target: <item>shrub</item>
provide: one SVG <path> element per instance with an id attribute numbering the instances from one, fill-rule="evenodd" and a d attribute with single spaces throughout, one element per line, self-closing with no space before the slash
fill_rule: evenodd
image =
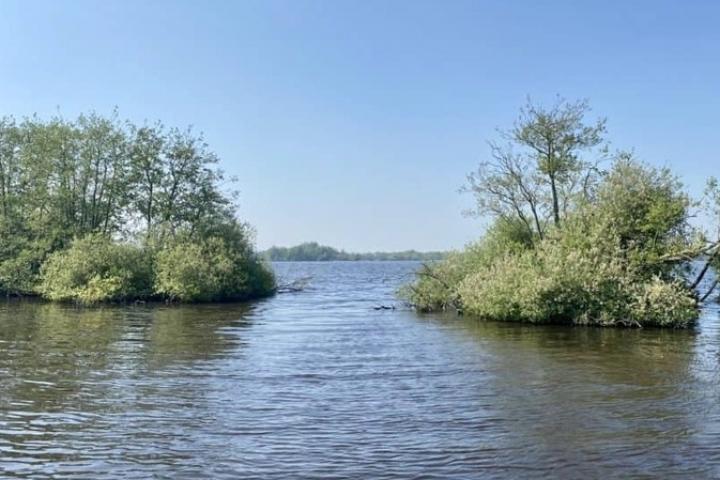
<path id="1" fill-rule="evenodd" d="M 688 327 L 698 318 L 698 300 L 696 294 L 682 277 L 677 259 L 690 246 L 686 229 L 688 201 L 674 178 L 665 171 L 658 171 L 622 158 L 600 185 L 594 201 L 577 204 L 560 227 L 548 229 L 544 238 L 518 241 L 504 219 L 500 218 L 480 242 L 438 264 L 427 267 L 419 273 L 417 281 L 405 290 L 406 298 L 421 310 L 433 310 L 454 306 L 467 313 L 494 320 L 546 323 Z"/>
<path id="2" fill-rule="evenodd" d="M 451 252 L 443 261 L 424 264 L 418 275 L 417 281 L 402 288 L 398 294 L 422 311 L 430 311 L 462 308 L 458 288 L 463 279 L 475 272 L 488 268 L 499 258 L 522 252 L 530 248 L 535 240 L 528 236 L 525 229 L 513 219 L 501 218 L 492 225 L 481 240 L 468 246 L 462 251 Z"/>
<path id="3" fill-rule="evenodd" d="M 632 314 L 633 321 L 657 326 L 685 327 L 693 324 L 697 317 L 697 302 L 689 293 L 687 288 L 679 282 L 667 282 L 656 277 L 652 281 L 645 283 L 635 290 L 633 297 Z"/>
<path id="4" fill-rule="evenodd" d="M 32 250 L 23 250 L 14 257 L 6 260 L 0 263 L 0 293 L 8 295 L 30 295 L 34 292 L 38 280 L 37 267 L 41 261 L 41 256 L 36 252 Z"/>
<path id="5" fill-rule="evenodd" d="M 458 292 L 466 312 L 489 319 L 538 323 L 557 323 L 610 326 L 615 325 L 629 326 L 636 325 L 686 327 L 697 318 L 697 301 L 688 287 L 673 279 L 656 276 L 650 279 L 644 277 L 642 271 L 629 264 L 621 249 L 611 250 L 594 249 L 582 250 L 568 250 L 557 243 L 545 242 L 538 250 L 505 257 L 463 279 L 458 286 Z"/>
<path id="6" fill-rule="evenodd" d="M 9 295 L 33 295 L 37 286 L 40 266 L 50 251 L 52 242 L 48 239 L 34 239 L 18 238 L 17 233 L 20 228 L 16 225 L 7 225 L 0 220 L 0 294 Z"/>
<path id="7" fill-rule="evenodd" d="M 134 245 L 113 243 L 108 237 L 97 235 L 90 235 L 80 239 L 76 239 L 68 249 L 51 254 L 41 268 L 41 278 L 38 293 L 51 300 L 62 301 L 74 301 L 85 304 L 146 298 L 152 294 L 152 263 L 147 251 Z"/>
<path id="8" fill-rule="evenodd" d="M 274 277 L 268 267 L 248 248 L 242 248 L 218 237 L 210 237 L 200 241 L 180 240 L 160 249 L 156 256 L 155 292 L 171 300 L 186 302 L 198 302 L 243 300 L 270 294 L 274 288 Z"/>

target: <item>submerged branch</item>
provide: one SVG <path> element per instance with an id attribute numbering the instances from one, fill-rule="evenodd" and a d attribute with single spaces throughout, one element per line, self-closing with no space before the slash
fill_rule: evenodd
<path id="1" fill-rule="evenodd" d="M 716 243 L 714 252 L 710 256 L 705 263 L 705 264 L 692 284 L 690 289 L 696 289 L 700 284 L 712 264 L 717 257 L 720 252 L 720 249 Z"/>
<path id="2" fill-rule="evenodd" d="M 294 293 L 302 291 L 305 289 L 312 279 L 314 277 L 306 276 L 295 280 L 289 283 L 283 284 L 278 286 L 275 293 Z"/>
<path id="3" fill-rule="evenodd" d="M 706 301 L 715 290 L 720 282 L 720 278 L 716 278 L 713 282 L 713 283 L 707 292 L 700 298 L 699 302 L 702 303 Z"/>

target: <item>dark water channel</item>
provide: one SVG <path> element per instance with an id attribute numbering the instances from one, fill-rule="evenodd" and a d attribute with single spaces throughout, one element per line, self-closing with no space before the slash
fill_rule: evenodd
<path id="1" fill-rule="evenodd" d="M 166 478 L 170 479 L 329 478 L 720 478 L 720 321 L 718 309 L 708 310 L 695 331 L 629 330 L 528 326 L 481 322 L 449 316 L 418 315 L 406 309 L 374 310 L 374 306 L 395 304 L 394 291 L 418 265 L 409 262 L 287 263 L 275 265 L 281 278 L 314 277 L 306 290 L 247 305 L 81 309 L 29 302 L 0 302 L 0 478 Z"/>

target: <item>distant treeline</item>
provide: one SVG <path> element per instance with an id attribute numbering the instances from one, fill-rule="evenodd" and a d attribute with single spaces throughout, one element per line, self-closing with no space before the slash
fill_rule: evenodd
<path id="1" fill-rule="evenodd" d="M 419 252 L 414 250 L 410 250 L 398 252 L 385 252 L 351 253 L 328 246 L 321 245 L 316 242 L 308 242 L 292 247 L 272 247 L 264 252 L 264 256 L 272 261 L 409 261 L 413 260 L 420 261 L 439 260 L 445 258 L 446 252 Z"/>

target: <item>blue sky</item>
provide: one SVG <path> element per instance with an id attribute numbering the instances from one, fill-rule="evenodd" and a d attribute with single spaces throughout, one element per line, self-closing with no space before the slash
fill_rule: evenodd
<path id="1" fill-rule="evenodd" d="M 487 155 L 486 141 L 494 137 L 496 128 L 510 125 L 527 96 L 545 102 L 560 94 L 569 98 L 588 98 L 597 114 L 608 117 L 609 138 L 615 148 L 634 148 L 639 157 L 653 164 L 673 166 L 693 191 L 699 192 L 708 173 L 719 174 L 720 92 L 720 2 L 710 1 L 358 1 L 53 1 L 43 2 L 2 0 L 0 6 L 0 114 L 48 116 L 59 112 L 69 117 L 89 110 L 109 114 L 116 105 L 122 116 L 137 121 L 159 119 L 172 126 L 195 125 L 221 157 L 224 170 L 237 176 L 241 199 L 240 216 L 256 226 L 260 248 L 315 240 L 353 251 L 457 248 L 481 234 L 483 222 L 463 217 L 460 212 L 472 205 L 472 199 L 457 192 L 468 172 Z"/>

